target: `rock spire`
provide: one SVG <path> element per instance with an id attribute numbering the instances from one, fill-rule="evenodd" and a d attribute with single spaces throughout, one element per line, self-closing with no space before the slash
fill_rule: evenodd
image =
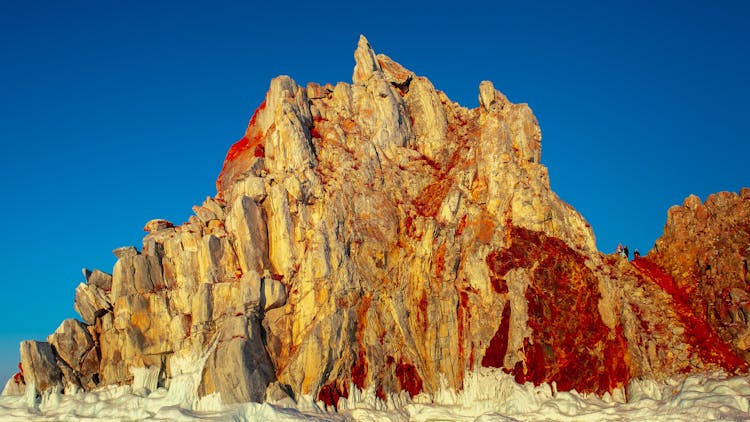
<path id="1" fill-rule="evenodd" d="M 633 262 L 596 251 L 593 231 L 584 218 L 550 189 L 548 170 L 541 162 L 541 130 L 528 105 L 512 103 L 487 80 L 479 84 L 479 107 L 471 110 L 453 102 L 429 81 L 374 50 L 363 36 L 356 49 L 352 83 L 298 86 L 288 75 L 274 78 L 241 139 L 230 147 L 217 181 L 217 197 L 207 198 L 181 226 L 157 219 L 147 224 L 142 249 L 120 247 L 112 274 L 89 270 L 75 292 L 75 306 L 83 321 L 66 320 L 47 342 L 22 342 L 20 375 L 9 381 L 5 393 L 19 392 L 27 384 L 38 390 L 130 383 L 139 367 L 153 372 L 164 387 L 185 369 L 180 363 L 192 356 L 205 356 L 198 394 L 219 393 L 225 402 L 279 400 L 309 395 L 333 407 L 354 388 L 373 388 L 381 399 L 399 391 L 413 395 L 436 392 L 443 381 L 460 390 L 466 373 L 482 366 L 503 368 L 521 382 L 556 382 L 558 389 L 603 393 L 625 385 L 633 377 L 660 378 L 678 373 L 709 370 L 746 371 L 749 347 L 747 269 L 750 200 L 747 193 L 714 195 L 704 204 L 690 197 L 682 207 L 670 210 L 668 226 L 656 252 Z M 708 232 L 721 234 L 718 240 L 695 241 Z"/>

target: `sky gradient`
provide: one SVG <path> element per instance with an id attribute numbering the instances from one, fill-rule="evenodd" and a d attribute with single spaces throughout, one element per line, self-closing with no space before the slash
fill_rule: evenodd
<path id="1" fill-rule="evenodd" d="M 346 2 L 269 2 L 261 7 L 244 2 L 19 1 L 0 1 L 0 146 L 0 173 L 5 241 L 0 246 L 0 279 L 5 293 L 0 313 L 0 375 L 4 380 L 15 371 L 20 339 L 44 339 L 66 318 L 77 316 L 73 309 L 74 291 L 83 267 L 111 272 L 116 257 L 110 251 L 123 245 L 141 246 L 143 224 L 154 217 L 180 223 L 188 219 L 192 206 L 215 194 L 215 181 L 229 146 L 242 136 L 253 111 L 263 100 L 271 78 L 287 73 L 298 83 L 351 81 L 353 54 L 360 33 L 366 35 L 376 52 L 386 54 L 414 72 L 429 78 L 436 87 L 464 106 L 476 108 L 479 82 L 489 80 L 512 101 L 529 103 L 542 128 L 542 161 L 549 169 L 552 189 L 591 222 L 601 251 L 612 252 L 619 241 L 646 252 L 662 233 L 667 210 L 693 192 L 704 200 L 709 193 L 749 186 L 747 163 L 750 153 L 747 125 L 750 112 L 750 6 L 745 2 L 620 2 L 534 1 L 473 5 L 467 2 L 441 6 L 431 2 L 380 2 L 359 6 Z"/>

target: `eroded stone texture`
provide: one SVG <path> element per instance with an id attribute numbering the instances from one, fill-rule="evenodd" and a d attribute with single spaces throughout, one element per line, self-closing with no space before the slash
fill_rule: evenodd
<path id="1" fill-rule="evenodd" d="M 487 261 L 492 277 L 493 286 L 497 292 L 508 291 L 504 277 L 512 269 L 526 268 L 528 283 L 525 293 L 527 306 L 526 323 L 531 330 L 531 336 L 524 339 L 522 351 L 524 358 L 515 363 L 512 372 L 519 383 L 531 381 L 535 384 L 554 381 L 561 390 L 594 391 L 609 391 L 626 383 L 630 374 L 627 344 L 619 324 L 609 327 L 605 324 L 597 306 L 601 298 L 598 279 L 594 271 L 586 265 L 586 256 L 574 250 L 559 239 L 518 227 L 512 227 L 510 231 L 511 245 L 488 255 Z M 499 340 L 496 346 L 491 343 L 483 358 L 483 364 L 494 363 L 488 366 L 504 367 L 503 359 L 507 346 L 503 340 L 507 335 L 509 314 L 505 314 L 493 340 Z"/>
<path id="2" fill-rule="evenodd" d="M 217 181 L 217 195 L 192 208 L 195 214 L 179 227 L 160 219 L 148 223 L 141 253 L 133 247 L 117 248 L 114 273 L 84 272 L 87 282 L 77 287 L 75 306 L 85 323 L 66 321 L 50 339 L 54 346 L 25 342 L 24 378 L 33 377 L 38 389 L 73 383 L 85 387 L 133 382 L 133 368 L 149 368 L 164 383 L 177 372 L 176 357 L 207 355 L 199 394 L 219 393 L 225 402 L 282 400 L 310 394 L 332 407 L 354 387 L 373 388 L 380 399 L 401 390 L 412 396 L 437 391 L 443 383 L 460 390 L 466 372 L 484 366 L 503 368 L 522 382 L 555 382 L 559 390 L 603 393 L 625 385 L 631 377 L 666 377 L 677 373 L 708 370 L 744 371 L 748 347 L 748 204 L 750 193 L 713 195 L 704 205 L 690 197 L 683 207 L 670 209 L 668 225 L 655 253 L 634 262 L 598 253 L 592 231 L 586 220 L 551 190 L 547 170 L 541 163 L 541 129 L 527 104 L 513 104 L 487 80 L 479 85 L 479 107 L 470 110 L 452 102 L 429 81 L 374 50 L 363 36 L 356 49 L 353 83 L 299 86 L 288 76 L 277 77 L 251 119 L 242 139 L 230 147 Z"/>
<path id="3" fill-rule="evenodd" d="M 684 299 L 691 312 L 699 319 L 706 320 L 712 329 L 717 331 L 722 340 L 731 344 L 735 352 L 750 361 L 750 276 L 748 270 L 750 258 L 750 189 L 746 188 L 739 193 L 722 192 L 711 195 L 702 203 L 696 195 L 689 196 L 681 206 L 674 206 L 668 211 L 664 234 L 656 243 L 648 258 L 662 266 L 674 280 L 673 297 Z"/>

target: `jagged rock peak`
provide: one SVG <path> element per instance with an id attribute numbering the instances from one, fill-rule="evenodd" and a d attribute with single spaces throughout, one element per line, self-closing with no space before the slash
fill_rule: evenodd
<path id="1" fill-rule="evenodd" d="M 382 72 L 382 69 L 376 57 L 375 53 L 364 35 L 360 35 L 358 46 L 354 54 L 355 60 L 355 66 L 352 79 L 354 84 L 365 84 L 372 76 L 376 72 Z"/>
<path id="2" fill-rule="evenodd" d="M 509 103 L 508 99 L 500 92 L 495 89 L 491 81 L 481 81 L 479 88 L 479 102 L 481 107 L 486 111 L 501 110 L 505 105 Z"/>
<path id="3" fill-rule="evenodd" d="M 162 386 L 185 371 L 187 361 L 202 362 L 198 395 L 219 394 L 226 402 L 289 400 L 307 394 L 332 407 L 355 388 L 372 388 L 383 401 L 390 394 L 434 393 L 444 384 L 460 390 L 466 373 L 479 367 L 497 367 L 513 374 L 518 382 L 556 382 L 558 389 L 601 393 L 625 386 L 632 377 L 659 377 L 700 370 L 745 371 L 750 336 L 716 326 L 748 319 L 744 306 L 747 262 L 732 258 L 731 263 L 714 251 L 750 246 L 742 235 L 695 252 L 709 255 L 710 265 L 731 272 L 725 287 L 734 305 L 714 321 L 691 305 L 690 279 L 680 279 L 694 263 L 673 259 L 681 250 L 660 246 L 661 255 L 634 260 L 602 255 L 595 247 L 593 231 L 583 217 L 551 191 L 547 169 L 541 163 L 541 128 L 528 105 L 512 103 L 487 80 L 479 85 L 480 106 L 470 110 L 453 102 L 427 80 L 382 54 L 376 55 L 365 37 L 359 37 L 352 83 L 298 86 L 288 75 L 274 78 L 241 139 L 230 147 L 217 181 L 217 195 L 192 208 L 195 214 L 179 227 L 161 219 L 148 222 L 142 248 L 119 247 L 113 273 L 84 272 L 85 281 L 76 288 L 75 306 L 85 322 L 65 321 L 48 342 L 23 342 L 21 371 L 9 382 L 7 392 L 18 392 L 28 379 L 37 390 L 72 385 L 85 389 L 132 382 L 135 373 L 148 370 Z M 741 197 L 721 195 L 707 201 L 708 214 L 692 198 L 680 212 L 670 210 L 670 221 L 691 223 L 693 216 L 717 232 L 750 204 L 744 190 Z M 696 234 L 688 232 L 680 238 L 687 242 Z M 701 294 L 713 291 L 708 280 Z"/>

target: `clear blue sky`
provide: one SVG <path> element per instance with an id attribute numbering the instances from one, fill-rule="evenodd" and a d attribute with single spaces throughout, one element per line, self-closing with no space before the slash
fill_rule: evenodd
<path id="1" fill-rule="evenodd" d="M 141 245 L 143 223 L 159 216 L 181 224 L 207 195 L 215 194 L 214 183 L 229 145 L 241 137 L 251 114 L 262 100 L 271 77 L 287 73 L 299 83 L 351 81 L 353 51 L 362 32 L 376 49 L 429 79 L 455 101 L 475 108 L 479 82 L 488 78 L 513 101 L 530 103 L 543 129 L 542 160 L 549 168 L 553 189 L 590 220 L 601 250 L 612 251 L 619 241 L 646 252 L 661 233 L 668 209 L 692 192 L 704 199 L 709 193 L 748 186 L 750 91 L 750 16 L 748 2 L 547 1 L 470 3 L 368 2 L 366 6 L 328 2 L 205 2 L 57 1 L 0 1 L 0 120 L 3 240 L 0 244 L 0 279 L 4 293 L 0 316 L 0 377 L 12 375 L 18 358 L 18 341 L 25 338 L 43 339 L 66 317 L 73 317 L 74 287 L 82 280 L 81 267 L 111 271 L 114 260 L 111 250 L 122 245 Z"/>

